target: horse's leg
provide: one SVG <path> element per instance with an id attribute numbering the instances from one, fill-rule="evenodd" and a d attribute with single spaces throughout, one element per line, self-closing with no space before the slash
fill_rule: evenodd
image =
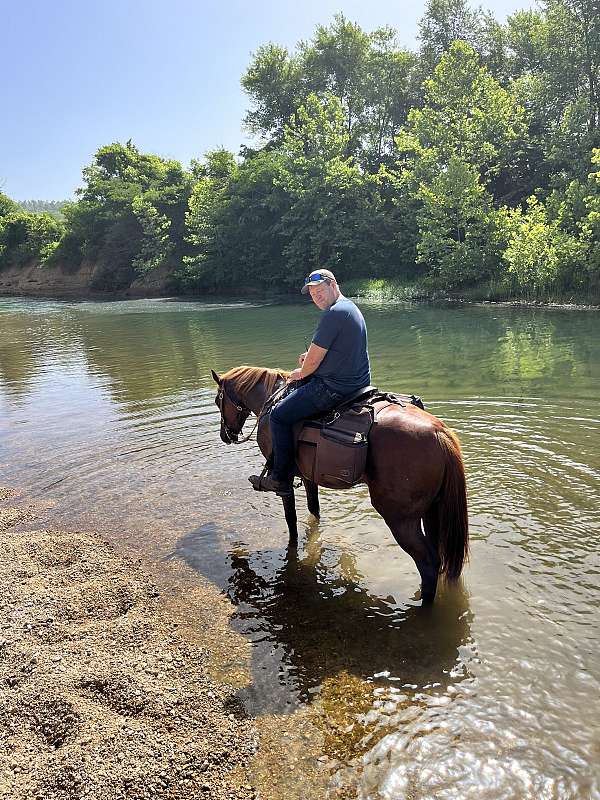
<path id="1" fill-rule="evenodd" d="M 315 518 L 320 519 L 320 508 L 318 492 L 318 484 L 303 478 L 306 493 L 308 510 Z"/>
<path id="2" fill-rule="evenodd" d="M 436 593 L 439 570 L 439 560 L 437 553 L 433 550 L 431 540 L 427 540 L 421 529 L 421 518 L 407 518 L 390 516 L 382 514 L 396 541 L 414 560 L 421 578 L 421 597 L 424 604 L 433 602 Z"/>
<path id="3" fill-rule="evenodd" d="M 282 497 L 283 508 L 291 542 L 297 542 L 298 537 L 297 520 L 295 497 L 293 490 L 290 494 Z"/>
<path id="4" fill-rule="evenodd" d="M 439 554 L 439 527 L 440 523 L 438 502 L 434 502 L 426 512 L 423 518 L 423 526 L 425 533 L 425 542 L 429 555 L 431 561 L 436 571 L 436 584 L 440 569 L 441 560 Z"/>

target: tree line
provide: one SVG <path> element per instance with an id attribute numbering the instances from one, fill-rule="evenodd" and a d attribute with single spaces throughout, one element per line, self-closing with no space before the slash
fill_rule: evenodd
<path id="1" fill-rule="evenodd" d="M 271 42 L 258 49 L 241 80 L 251 105 L 244 120 L 256 143 L 236 155 L 219 148 L 184 168 L 179 162 L 140 152 L 131 141 L 101 147 L 85 170 L 76 201 L 60 204 L 60 216 L 27 211 L 0 194 L 0 266 L 21 266 L 34 261 L 75 271 L 85 259 L 97 265 L 94 289 L 121 290 L 138 276 L 161 267 L 168 271 L 173 292 L 190 293 L 240 291 L 255 284 L 291 290 L 312 267 L 329 266 L 344 280 L 370 278 L 416 284 L 430 290 L 457 290 L 479 285 L 503 296 L 596 295 L 600 290 L 600 20 L 594 0 L 543 0 L 538 11 L 518 11 L 503 24 L 483 9 L 471 9 L 464 0 L 430 0 L 420 26 L 418 50 L 399 48 L 394 30 L 387 27 L 368 33 L 340 14 L 291 51 Z"/>

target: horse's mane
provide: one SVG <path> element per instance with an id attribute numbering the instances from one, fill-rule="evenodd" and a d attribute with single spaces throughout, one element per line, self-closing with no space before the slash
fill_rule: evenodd
<path id="1" fill-rule="evenodd" d="M 259 382 L 264 381 L 266 390 L 268 396 L 272 394 L 275 385 L 278 379 L 287 377 L 289 372 L 279 369 L 274 369 L 252 366 L 243 365 L 233 368 L 221 375 L 222 380 L 232 380 L 238 392 L 243 393 L 251 391 Z"/>

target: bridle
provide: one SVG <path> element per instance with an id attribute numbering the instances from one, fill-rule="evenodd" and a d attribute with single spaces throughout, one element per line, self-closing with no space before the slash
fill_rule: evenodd
<path id="1" fill-rule="evenodd" d="M 245 422 L 250 412 L 246 407 L 235 402 L 227 392 L 225 387 L 224 380 L 219 385 L 217 396 L 217 406 L 220 412 L 222 430 L 224 431 L 230 443 L 237 444 L 247 442 L 253 435 L 264 413 L 266 408 L 276 400 L 286 387 L 285 381 L 282 386 L 266 399 L 260 411 L 256 416 L 256 420 L 252 429 L 249 434 L 241 438 L 238 438 Z M 226 424 L 224 409 L 226 399 L 235 408 L 239 415 L 247 414 L 243 420 L 239 431 L 234 431 Z"/>
<path id="2" fill-rule="evenodd" d="M 217 396 L 217 407 L 219 408 L 221 420 L 221 426 L 225 433 L 230 443 L 241 443 L 248 440 L 253 433 L 254 429 L 251 432 L 249 436 L 240 440 L 238 437 L 245 421 L 243 421 L 239 431 L 234 431 L 227 425 L 225 417 L 225 400 L 227 400 L 236 410 L 240 416 L 247 412 L 246 419 L 249 412 L 244 406 L 240 405 L 232 399 L 230 395 L 226 391 L 224 382 L 220 382 Z"/>

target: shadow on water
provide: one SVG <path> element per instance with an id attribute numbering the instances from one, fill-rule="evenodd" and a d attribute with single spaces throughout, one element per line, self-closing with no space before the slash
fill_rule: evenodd
<path id="1" fill-rule="evenodd" d="M 230 623 L 252 643 L 252 685 L 240 691 L 240 699 L 248 712 L 254 715 L 290 712 L 300 704 L 310 703 L 325 683 L 340 676 L 355 676 L 354 689 L 362 681 L 390 686 L 440 687 L 440 691 L 466 675 L 466 665 L 461 659 L 461 646 L 469 645 L 472 617 L 467 594 L 462 585 L 442 587 L 433 607 L 422 607 L 416 597 L 402 607 L 391 597 L 380 597 L 369 591 L 363 576 L 357 571 L 353 554 L 322 545 L 317 523 L 309 527 L 303 549 L 290 544 L 284 549 L 249 550 L 212 522 L 180 537 L 170 558 L 178 558 L 219 586 L 237 607 Z M 221 547 L 224 540 L 232 543 L 227 551 Z"/>

